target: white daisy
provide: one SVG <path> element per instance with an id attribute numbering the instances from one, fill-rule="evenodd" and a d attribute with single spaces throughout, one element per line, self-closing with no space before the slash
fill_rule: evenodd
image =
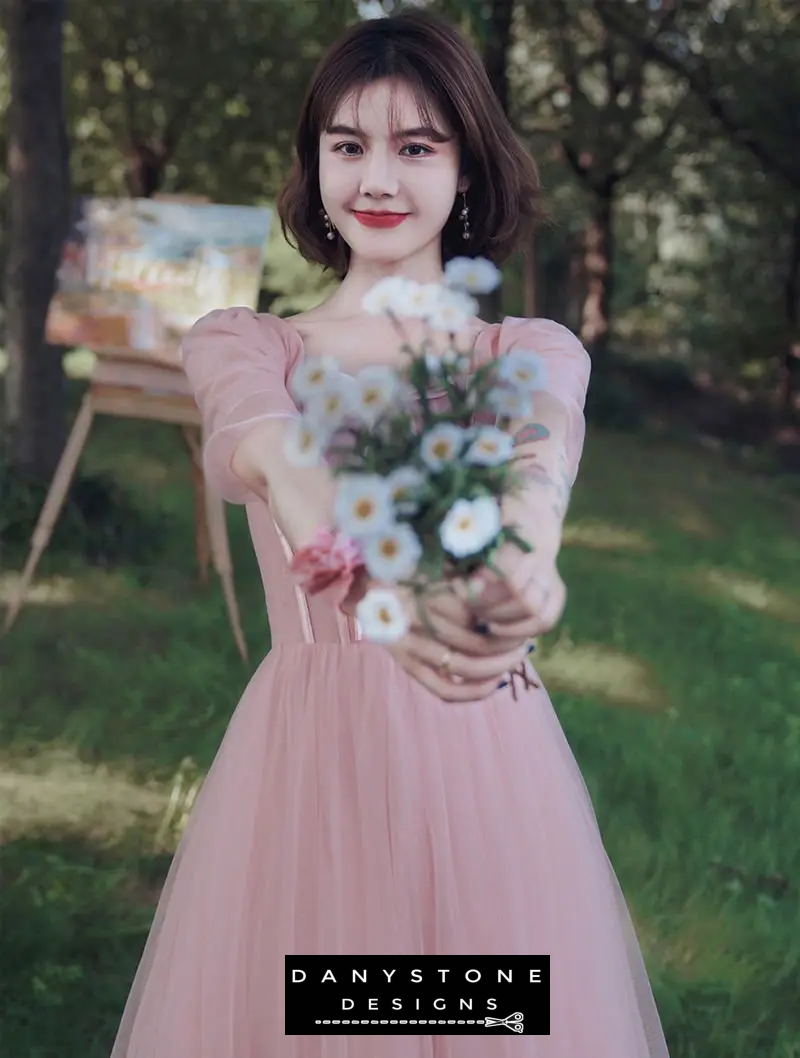
<path id="1" fill-rule="evenodd" d="M 341 373 L 332 377 L 320 391 L 316 392 L 308 399 L 306 407 L 306 418 L 314 423 L 320 433 L 333 434 L 349 416 L 355 414 L 357 406 L 357 397 L 355 381 L 348 376 Z"/>
<path id="2" fill-rule="evenodd" d="M 524 393 L 529 393 L 544 388 L 546 381 L 546 365 L 541 356 L 534 352 L 525 350 L 512 350 L 498 360 L 498 378 Z"/>
<path id="3" fill-rule="evenodd" d="M 406 288 L 402 297 L 398 299 L 397 315 L 427 320 L 434 314 L 439 307 L 446 292 L 445 288 L 437 284 L 421 284 L 410 282 Z"/>
<path id="4" fill-rule="evenodd" d="M 365 639 L 376 643 L 387 644 L 396 642 L 405 636 L 409 628 L 409 620 L 400 600 L 396 594 L 389 589 L 374 588 L 369 590 L 356 607 L 356 617 Z"/>
<path id="5" fill-rule="evenodd" d="M 518 390 L 506 387 L 497 387 L 490 390 L 487 395 L 487 403 L 499 416 L 514 419 L 526 418 L 532 414 L 532 401 L 529 395 Z"/>
<path id="6" fill-rule="evenodd" d="M 395 515 L 391 491 L 388 480 L 376 474 L 350 474 L 340 479 L 334 503 L 334 514 L 336 525 L 340 532 L 357 539 L 386 530 L 395 523 Z"/>
<path id="7" fill-rule="evenodd" d="M 478 313 L 478 305 L 475 299 L 462 291 L 445 289 L 440 297 L 439 303 L 428 319 L 431 328 L 438 331 L 443 331 L 453 334 L 465 327 L 468 323 Z"/>
<path id="8" fill-rule="evenodd" d="M 306 402 L 329 387 L 340 373 L 339 363 L 331 356 L 316 356 L 306 358 L 300 361 L 292 375 L 289 384 L 289 389 L 292 396 L 299 401 Z"/>
<path id="9" fill-rule="evenodd" d="M 461 558 L 477 554 L 495 539 L 501 528 L 501 512 L 497 502 L 492 496 L 483 496 L 471 501 L 462 499 L 455 502 L 441 524 L 439 531 L 441 541 L 445 551 L 455 558 Z"/>
<path id="10" fill-rule="evenodd" d="M 506 462 L 513 456 L 514 440 L 511 435 L 493 426 L 485 426 L 480 429 L 465 455 L 465 462 L 471 464 L 482 466 L 496 466 Z"/>
<path id="11" fill-rule="evenodd" d="M 390 276 L 381 280 L 370 289 L 362 299 L 362 307 L 366 313 L 373 315 L 381 315 L 391 312 L 399 315 L 406 298 L 407 289 L 412 281 L 400 276 Z"/>
<path id="12" fill-rule="evenodd" d="M 372 424 L 395 403 L 400 395 L 400 380 L 394 370 L 386 366 L 376 365 L 361 369 L 354 378 L 354 414 L 367 423 Z"/>
<path id="13" fill-rule="evenodd" d="M 368 571 L 376 580 L 392 583 L 406 579 L 415 573 L 422 551 L 422 545 L 417 535 L 409 524 L 397 523 L 382 533 L 371 536 L 363 543 L 364 560 Z"/>
<path id="14" fill-rule="evenodd" d="M 422 471 L 415 467 L 408 466 L 397 469 L 388 475 L 387 480 L 389 484 L 394 505 L 398 514 L 413 515 L 418 511 L 420 504 L 418 494 L 425 486 L 426 478 Z"/>
<path id="15" fill-rule="evenodd" d="M 318 465 L 323 460 L 323 451 L 326 439 L 325 435 L 317 425 L 300 416 L 291 421 L 286 433 L 284 443 L 284 451 L 289 462 L 298 467 L 309 467 Z"/>
<path id="16" fill-rule="evenodd" d="M 493 263 L 484 258 L 457 257 L 450 260 L 445 267 L 445 279 L 450 287 L 461 290 L 474 295 L 486 294 L 494 290 L 499 284 L 501 280 L 501 272 Z"/>
<path id="17" fill-rule="evenodd" d="M 420 447 L 420 455 L 426 465 L 434 472 L 442 470 L 447 464 L 453 462 L 460 456 L 465 440 L 465 433 L 464 429 L 454 424 L 442 423 L 433 427 L 422 437 Z"/>

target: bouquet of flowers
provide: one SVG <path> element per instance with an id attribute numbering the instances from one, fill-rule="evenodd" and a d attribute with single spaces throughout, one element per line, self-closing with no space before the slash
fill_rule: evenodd
<path id="1" fill-rule="evenodd" d="M 388 644 L 404 637 L 409 621 L 396 587 L 411 589 L 423 604 L 428 592 L 440 590 L 457 578 L 470 578 L 484 568 L 491 570 L 498 549 L 509 543 L 528 553 L 533 549 L 514 526 L 502 524 L 502 498 L 522 484 L 513 467 L 514 439 L 508 429 L 512 421 L 530 415 L 534 392 L 545 385 L 543 360 L 533 351 L 514 350 L 498 360 L 475 367 L 470 352 L 458 348 L 457 334 L 478 311 L 474 295 L 491 291 L 499 281 L 499 271 L 486 259 L 455 258 L 447 264 L 444 285 L 419 284 L 396 276 L 381 281 L 367 293 L 362 306 L 371 314 L 386 314 L 398 331 L 405 360 L 401 367 L 367 366 L 354 375 L 343 374 L 334 358 L 316 357 L 300 363 L 291 381 L 292 394 L 302 412 L 287 438 L 287 458 L 300 467 L 327 461 L 337 479 L 333 527 L 320 530 L 313 542 L 295 555 L 292 568 L 310 594 L 338 584 L 345 596 L 360 569 L 381 586 L 369 589 L 357 605 L 356 614 L 365 639 Z M 407 339 L 402 319 L 423 320 L 425 338 L 415 347 Z"/>

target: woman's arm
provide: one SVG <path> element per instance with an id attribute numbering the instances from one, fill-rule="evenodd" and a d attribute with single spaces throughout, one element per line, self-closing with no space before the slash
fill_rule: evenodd
<path id="1" fill-rule="evenodd" d="M 234 451 L 231 461 L 231 469 L 243 484 L 267 503 L 271 512 L 293 551 L 297 551 L 311 540 L 319 528 L 332 525 L 332 513 L 335 488 L 334 478 L 325 465 L 302 469 L 291 463 L 285 453 L 286 435 L 292 424 L 290 419 L 271 419 L 256 425 L 243 438 Z"/>
<path id="2" fill-rule="evenodd" d="M 591 370 L 590 358 L 579 341 L 565 328 L 549 321 L 514 321 L 520 323 L 519 346 L 541 353 L 548 371 L 544 389 L 533 393 L 533 410 L 529 420 L 512 422 L 510 429 L 515 441 L 513 466 L 521 478 L 522 487 L 503 501 L 503 523 L 513 525 L 534 550 L 524 555 L 514 544 L 505 546 L 496 563 L 503 576 L 485 581 L 480 608 L 492 622 L 520 622 L 526 618 L 541 632 L 543 623 L 552 627 L 563 610 L 565 595 L 556 564 L 562 541 L 563 528 L 582 453 L 585 436 L 584 404 Z"/>

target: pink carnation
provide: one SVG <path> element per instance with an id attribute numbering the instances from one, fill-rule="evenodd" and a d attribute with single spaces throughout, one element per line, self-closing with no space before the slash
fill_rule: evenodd
<path id="1" fill-rule="evenodd" d="M 338 583 L 342 589 L 343 597 L 347 595 L 353 582 L 355 575 L 364 565 L 361 551 L 356 541 L 341 533 L 335 533 L 328 529 L 319 529 L 309 544 L 300 549 L 294 556 L 290 568 L 307 594 L 315 595 Z"/>

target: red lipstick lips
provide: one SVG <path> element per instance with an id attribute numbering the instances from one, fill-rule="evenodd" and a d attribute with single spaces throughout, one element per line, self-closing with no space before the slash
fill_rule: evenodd
<path id="1" fill-rule="evenodd" d="M 398 226 L 407 218 L 408 214 L 383 211 L 370 212 L 358 211 L 353 211 L 353 214 L 360 223 L 366 227 L 379 228 L 392 228 Z"/>

